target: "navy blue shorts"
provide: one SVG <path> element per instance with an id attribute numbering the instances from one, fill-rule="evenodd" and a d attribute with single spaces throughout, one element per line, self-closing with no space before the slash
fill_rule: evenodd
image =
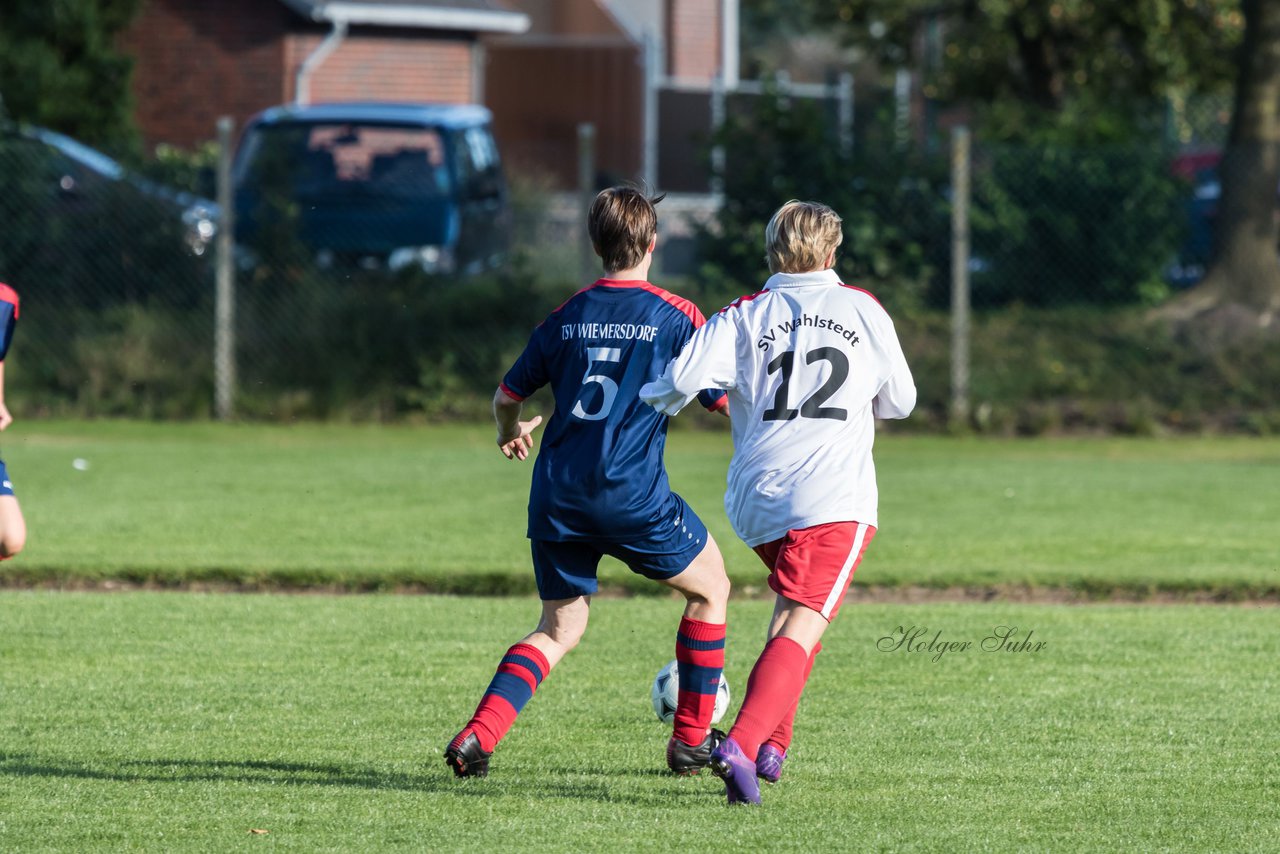
<path id="1" fill-rule="evenodd" d="M 636 573 L 655 580 L 670 579 L 686 569 L 705 547 L 709 538 L 704 523 L 681 498 L 673 493 L 670 512 L 644 535 L 623 540 L 605 538 L 571 541 L 531 540 L 531 549 L 537 585 L 541 600 L 567 599 L 595 593 L 598 588 L 597 576 L 598 562 L 606 554 L 621 561 Z"/>
<path id="2" fill-rule="evenodd" d="M 0 496 L 7 495 L 15 495 L 14 490 L 7 471 L 7 468 L 3 460 L 0 460 Z"/>

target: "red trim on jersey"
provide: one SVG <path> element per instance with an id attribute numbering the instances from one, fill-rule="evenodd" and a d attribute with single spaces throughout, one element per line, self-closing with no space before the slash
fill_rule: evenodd
<path id="1" fill-rule="evenodd" d="M 575 297 L 598 286 L 621 288 L 636 288 L 645 290 L 657 296 L 687 316 L 693 324 L 696 329 L 705 323 L 705 319 L 695 304 L 688 300 L 673 294 L 645 280 L 623 280 L 604 277 L 576 292 L 553 310 L 548 317 L 556 313 Z"/>
<path id="2" fill-rule="evenodd" d="M 615 284 L 608 279 L 610 286 L 639 287 L 655 295 L 687 316 L 696 329 L 705 323 L 705 318 L 695 304 L 687 299 L 678 296 L 648 282 L 628 283 L 619 283 Z"/>
<path id="3" fill-rule="evenodd" d="M 540 327 L 548 320 L 562 309 L 573 299 L 577 296 L 595 287 L 605 280 L 601 279 L 580 289 L 565 300 L 549 313 L 547 318 L 537 325 Z"/>
<path id="4" fill-rule="evenodd" d="M 499 387 L 501 391 L 513 400 L 517 402 L 523 402 L 527 396 L 523 396 L 518 394 L 512 390 L 503 382 Z"/>
<path id="5" fill-rule="evenodd" d="M 740 297 L 721 309 L 718 313 L 723 313 L 744 303 L 749 302 L 771 291 L 766 289 L 758 292 Z"/>
<path id="6" fill-rule="evenodd" d="M 727 394 L 718 400 L 713 406 L 706 408 L 710 412 L 718 412 L 727 408 L 729 404 Z"/>
<path id="7" fill-rule="evenodd" d="M 606 276 L 597 280 L 593 285 L 601 285 L 613 287 L 631 288 L 652 287 L 651 283 L 646 280 L 640 279 L 614 279 Z"/>
<path id="8" fill-rule="evenodd" d="M 878 299 L 870 292 L 860 287 L 843 283 L 839 286 L 863 293 L 872 299 L 878 306 L 883 307 Z"/>
<path id="9" fill-rule="evenodd" d="M 18 318 L 20 301 L 17 292 L 12 288 L 6 284 L 0 283 L 0 300 L 11 303 L 14 307 L 14 318 Z"/>

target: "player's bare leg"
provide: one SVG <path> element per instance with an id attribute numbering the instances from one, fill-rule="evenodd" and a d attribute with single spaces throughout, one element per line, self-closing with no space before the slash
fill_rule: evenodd
<path id="1" fill-rule="evenodd" d="M 687 568 L 675 576 L 660 582 L 683 594 L 687 600 L 684 617 L 710 623 L 725 623 L 727 613 L 727 602 L 730 591 L 730 582 L 725 572 L 723 559 L 717 544 L 708 533 L 708 543 Z"/>
<path id="2" fill-rule="evenodd" d="M 472 718 L 447 746 L 444 756 L 445 761 L 458 777 L 487 776 L 490 755 L 550 670 L 580 641 L 588 623 L 590 599 L 587 595 L 564 599 L 543 601 L 541 618 L 537 628 L 507 651 Z"/>
<path id="3" fill-rule="evenodd" d="M 14 495 L 0 495 L 0 561 L 17 555 L 24 547 L 27 534 L 26 524 L 17 499 Z"/>
<path id="4" fill-rule="evenodd" d="M 581 596 L 568 599 L 544 601 L 542 605 L 542 616 L 536 630 L 524 638 L 522 642 L 538 648 L 546 658 L 550 667 L 554 668 L 563 657 L 578 644 L 586 629 L 589 617 L 590 596 Z"/>
<path id="5" fill-rule="evenodd" d="M 724 663 L 725 622 L 730 585 L 717 544 L 708 533 L 706 545 L 684 571 L 662 582 L 685 595 L 686 605 L 676 641 L 676 655 L 680 670 L 680 685 L 672 735 L 668 742 L 666 756 L 669 769 L 680 775 L 696 774 L 709 763 L 711 753 L 724 737 L 723 733 L 710 727 Z"/>
<path id="6" fill-rule="evenodd" d="M 787 637 L 801 646 L 807 654 L 819 643 L 830 622 L 819 613 L 807 606 L 779 595 L 776 599 L 774 614 L 771 621 L 768 639 L 772 640 L 778 637 Z"/>

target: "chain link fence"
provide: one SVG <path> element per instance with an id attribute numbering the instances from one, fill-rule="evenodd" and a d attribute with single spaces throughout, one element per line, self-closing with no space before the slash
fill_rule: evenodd
<path id="1" fill-rule="evenodd" d="M 211 298 L 207 246 L 210 222 L 197 199 L 131 175 L 107 157 L 58 135 L 34 128 L 0 128 L 0 278 L 20 293 L 21 314 L 7 372 L 9 403 L 29 415 L 75 413 L 108 415 L 189 416 L 205 409 L 210 386 Z"/>
<path id="2" fill-rule="evenodd" d="M 218 210 L 212 201 L 154 183 L 69 140 L 37 129 L 10 127 L 0 137 L 0 276 L 23 300 L 16 341 L 8 357 L 8 403 L 26 416 L 111 416 L 199 419 L 214 414 L 215 286 Z M 418 268 L 392 270 L 361 257 L 327 259 L 297 239 L 287 208 L 233 253 L 234 413 L 263 419 L 332 418 L 383 420 L 412 415 L 473 415 L 486 409 L 489 393 L 538 320 L 564 296 L 514 256 L 503 268 L 476 275 L 431 275 Z"/>
<path id="3" fill-rule="evenodd" d="M 1199 357 L 1141 323 L 1142 311 L 1196 282 L 1211 238 L 1213 173 L 1225 120 L 1219 105 L 1170 107 L 1166 135 L 1139 145 L 1023 147 L 972 141 L 967 271 L 974 314 L 970 333 L 967 419 L 972 427 L 1003 433 L 1079 428 L 1135 431 L 1246 425 L 1265 430 L 1279 407 L 1280 359 L 1261 358 L 1243 394 L 1211 357 Z M 484 416 L 495 384 L 544 315 L 597 274 L 582 264 L 580 196 L 554 192 L 535 176 L 511 175 L 512 249 L 501 268 L 468 275 L 430 274 L 414 267 L 392 270 L 354 258 L 335 264 L 299 242 L 285 215 L 266 222 L 253 244 L 237 247 L 234 260 L 235 414 L 264 419 L 329 418 L 364 420 Z M 9 406 L 25 416 L 48 415 L 204 418 L 214 413 L 215 286 L 212 203 L 114 169 L 28 133 L 9 129 L 0 140 L 0 276 L 22 296 L 22 314 L 8 372 Z M 694 300 L 708 314 L 764 282 L 763 223 L 789 197 L 815 198 L 836 206 L 847 226 L 837 270 L 877 294 L 893 314 L 917 372 L 922 404 L 916 426 L 945 428 L 952 414 L 952 215 L 957 183 L 945 135 L 904 135 L 900 110 L 889 104 L 885 123 L 861 119 L 851 142 L 838 110 L 807 112 L 801 100 L 756 98 L 751 107 L 729 101 L 727 128 L 713 140 L 723 151 L 722 195 L 677 195 L 660 205 L 660 252 L 651 279 Z M 770 137 L 758 134 L 760 120 L 771 123 Z"/>

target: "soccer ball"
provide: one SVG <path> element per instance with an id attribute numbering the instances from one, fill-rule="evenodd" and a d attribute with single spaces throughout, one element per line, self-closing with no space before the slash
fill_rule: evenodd
<path id="1" fill-rule="evenodd" d="M 677 707 L 679 682 L 678 665 L 677 660 L 672 660 L 660 670 L 653 681 L 651 689 L 651 701 L 655 712 L 660 721 L 667 724 L 672 724 Z M 730 689 L 726 678 L 722 672 L 717 692 L 711 723 L 718 723 L 724 716 L 730 704 Z"/>

